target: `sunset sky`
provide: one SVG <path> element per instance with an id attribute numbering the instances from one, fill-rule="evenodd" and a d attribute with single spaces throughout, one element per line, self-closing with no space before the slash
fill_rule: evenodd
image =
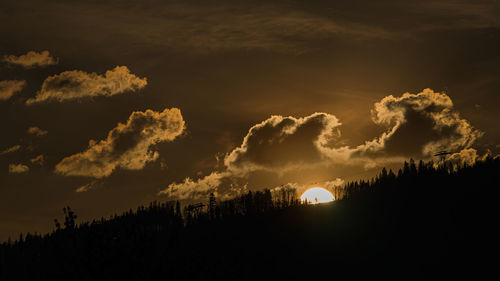
<path id="1" fill-rule="evenodd" d="M 62 215 L 62 208 L 68 205 L 79 215 L 79 221 L 109 216 L 154 201 L 204 202 L 211 191 L 221 200 L 248 191 L 290 185 L 300 191 L 312 186 L 332 188 L 350 180 L 370 178 L 384 167 L 398 168 L 405 159 L 438 160 L 432 155 L 441 150 L 451 151 L 451 160 L 469 163 L 488 153 L 500 153 L 500 15 L 500 4 L 497 0 L 469 1 L 375 1 L 361 0 L 339 1 L 220 1 L 119 0 L 31 1 L 2 0 L 0 4 L 0 189 L 0 241 L 23 232 L 45 232 L 53 230 L 53 219 Z"/>

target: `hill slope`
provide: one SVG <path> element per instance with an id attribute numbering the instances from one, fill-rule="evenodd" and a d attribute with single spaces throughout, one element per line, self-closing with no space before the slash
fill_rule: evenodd
<path id="1" fill-rule="evenodd" d="M 242 280 L 268 277 L 317 279 L 324 272 L 333 278 L 341 276 L 353 278 L 382 276 L 407 280 L 436 279 L 441 273 L 446 276 L 484 273 L 494 268 L 488 254 L 496 237 L 491 233 L 498 219 L 498 182 L 497 175 L 500 170 L 500 159 L 489 158 L 469 167 L 453 168 L 449 166 L 433 167 L 431 163 L 407 163 L 397 175 L 384 169 L 378 177 L 369 182 L 348 183 L 342 191 L 342 200 L 322 205 L 301 205 L 292 197 L 282 196 L 285 200 L 273 200 L 270 191 L 252 193 L 212 206 L 207 213 L 185 213 L 182 217 L 180 206 L 173 203 L 152 204 L 110 219 L 75 225 L 73 213 L 66 212 L 65 227 L 44 236 L 27 235 L 20 241 L 4 243 L 0 248 L 0 280 Z"/>

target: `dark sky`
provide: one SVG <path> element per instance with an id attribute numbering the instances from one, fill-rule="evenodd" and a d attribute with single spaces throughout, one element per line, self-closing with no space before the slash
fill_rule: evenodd
<path id="1" fill-rule="evenodd" d="M 70 205 L 82 220 L 104 217 L 157 200 L 204 201 L 208 192 L 215 192 L 220 199 L 246 191 L 290 185 L 302 190 L 314 184 L 330 188 L 345 181 L 373 176 L 382 166 L 397 167 L 408 158 L 430 160 L 438 150 L 449 150 L 453 161 L 472 162 L 488 153 L 497 154 L 500 149 L 500 111 L 500 4 L 496 1 L 375 1 L 361 0 L 339 1 L 117 1 L 19 1 L 3 0 L 0 5 L 0 117 L 0 240 L 29 231 L 45 232 L 53 229 L 53 218 L 61 216 L 63 206 Z"/>

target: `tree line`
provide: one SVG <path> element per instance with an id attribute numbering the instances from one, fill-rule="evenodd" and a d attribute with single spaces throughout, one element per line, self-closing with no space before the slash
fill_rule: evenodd
<path id="1" fill-rule="evenodd" d="M 368 266 L 378 270 L 385 265 L 380 263 L 386 259 L 403 268 L 415 264 L 435 263 L 444 266 L 451 261 L 459 263 L 459 258 L 467 258 L 464 253 L 478 253 L 472 242 L 498 213 L 496 200 L 500 159 L 489 157 L 472 165 L 458 165 L 447 162 L 437 163 L 409 160 L 396 172 L 383 168 L 377 176 L 371 179 L 350 182 L 334 190 L 337 203 L 321 206 L 309 206 L 301 203 L 294 189 L 284 188 L 276 192 L 269 190 L 250 192 L 229 200 L 219 201 L 211 193 L 207 202 L 182 206 L 179 201 L 153 202 L 122 214 L 78 224 L 76 212 L 69 207 L 63 209 L 64 218 L 60 223 L 56 218 L 54 231 L 43 235 L 27 233 L 14 240 L 10 239 L 0 245 L 0 280 L 155 280 L 161 277 L 168 280 L 242 280 L 241 272 L 248 271 L 249 276 L 272 263 L 272 269 L 286 275 L 295 272 L 296 262 L 313 253 L 325 263 L 341 265 L 345 270 Z M 480 241 L 475 241 L 476 245 L 486 246 L 487 236 Z M 442 245 L 446 245 L 444 252 L 434 253 Z M 399 258 L 398 254 L 408 258 L 408 262 Z M 404 251 L 400 249 L 400 244 L 409 248 Z"/>

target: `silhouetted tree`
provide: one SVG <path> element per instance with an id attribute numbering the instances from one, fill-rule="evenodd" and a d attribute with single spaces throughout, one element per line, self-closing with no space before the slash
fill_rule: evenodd
<path id="1" fill-rule="evenodd" d="M 209 196 L 209 200 L 208 209 L 210 219 L 214 219 L 215 218 L 216 208 L 216 200 L 215 196 L 213 192 L 211 192 Z"/>
<path id="2" fill-rule="evenodd" d="M 54 223 L 55 223 L 56 230 L 60 230 L 61 229 L 61 225 L 57 219 L 54 219 Z"/>
<path id="3" fill-rule="evenodd" d="M 64 224 L 66 229 L 74 229 L 76 224 L 75 223 L 77 216 L 71 209 L 68 205 L 67 207 L 63 208 L 64 216 L 65 214 L 65 219 Z"/>

